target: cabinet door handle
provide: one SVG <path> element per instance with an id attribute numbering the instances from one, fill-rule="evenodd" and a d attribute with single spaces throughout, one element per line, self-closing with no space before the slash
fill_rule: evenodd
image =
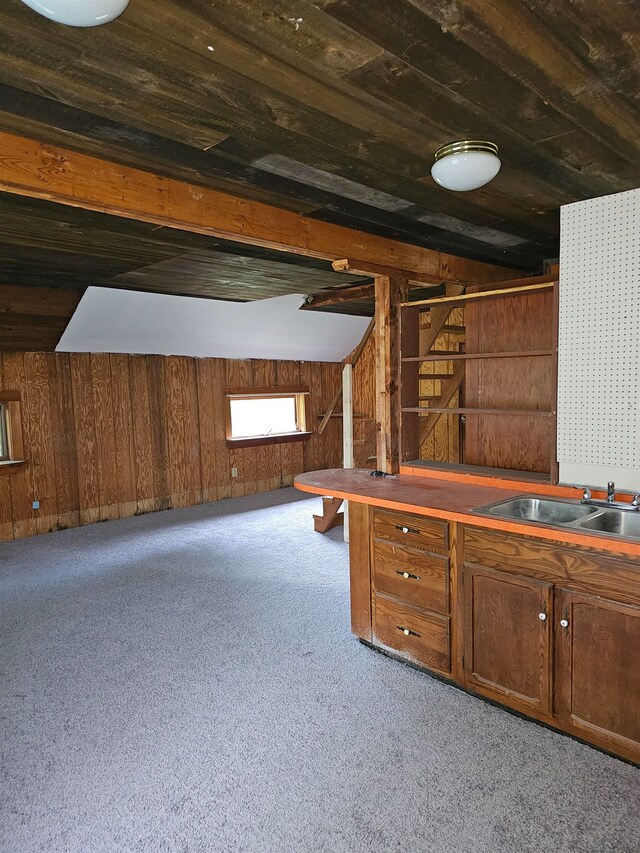
<path id="1" fill-rule="evenodd" d="M 411 579 L 419 581 L 421 580 L 421 577 L 406 571 L 397 570 L 397 574 L 401 576 L 405 579 Z"/>
<path id="2" fill-rule="evenodd" d="M 547 614 L 543 611 L 538 614 L 538 619 L 539 617 L 540 621 L 545 622 L 547 618 Z"/>
<path id="3" fill-rule="evenodd" d="M 420 638 L 420 634 L 404 626 L 398 625 L 397 627 L 399 631 L 400 631 L 406 636 L 414 636 L 418 638 Z"/>
<path id="4" fill-rule="evenodd" d="M 564 628 L 566 628 L 569 626 L 569 622 L 568 619 L 564 618 L 563 617 L 560 621 L 560 625 Z"/>

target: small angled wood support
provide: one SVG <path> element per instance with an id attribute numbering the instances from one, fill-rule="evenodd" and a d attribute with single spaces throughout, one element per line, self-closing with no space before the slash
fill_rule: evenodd
<path id="1" fill-rule="evenodd" d="M 373 330 L 375 322 L 375 317 L 370 322 L 360 342 L 343 362 L 343 368 L 346 363 L 355 366 L 359 359 Z M 336 408 L 339 404 L 342 398 L 342 384 L 340 384 L 317 430 L 318 434 L 322 434 L 324 431 Z"/>
<path id="2" fill-rule="evenodd" d="M 324 533 L 331 529 L 344 523 L 344 513 L 339 511 L 343 503 L 343 498 L 323 497 L 323 515 L 313 515 L 315 532 Z"/>
<path id="3" fill-rule="evenodd" d="M 376 423 L 374 419 L 367 419 L 364 423 L 363 429 L 364 437 L 354 441 L 354 463 L 356 468 L 365 468 L 372 459 L 376 460 L 376 448 L 377 444 Z"/>
<path id="4" fill-rule="evenodd" d="M 460 387 L 465 378 L 466 367 L 464 361 L 457 363 L 454 371 L 448 379 L 442 381 L 441 392 L 430 407 L 437 408 L 446 407 Z M 443 413 L 444 412 L 433 412 L 423 419 L 420 425 L 420 445 L 431 435 Z"/>

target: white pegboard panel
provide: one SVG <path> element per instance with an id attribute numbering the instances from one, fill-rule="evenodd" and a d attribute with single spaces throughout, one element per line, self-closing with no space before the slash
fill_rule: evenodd
<path id="1" fill-rule="evenodd" d="M 638 428 L 640 413 L 640 189 L 565 205 L 561 210 L 558 412 L 558 458 L 560 462 L 640 469 L 640 434 Z"/>

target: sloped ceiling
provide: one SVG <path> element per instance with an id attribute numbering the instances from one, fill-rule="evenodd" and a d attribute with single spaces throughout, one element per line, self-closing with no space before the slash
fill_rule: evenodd
<path id="1" fill-rule="evenodd" d="M 313 361 L 340 361 L 358 344 L 369 322 L 369 318 L 299 311 L 305 294 L 292 294 L 254 302 L 240 303 L 95 287 L 89 287 L 85 293 L 57 347 L 57 351 L 142 353 L 202 357 L 275 359 Z"/>

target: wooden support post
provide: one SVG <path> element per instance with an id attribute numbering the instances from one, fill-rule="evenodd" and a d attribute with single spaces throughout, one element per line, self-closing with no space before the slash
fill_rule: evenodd
<path id="1" fill-rule="evenodd" d="M 353 395 L 352 391 L 353 367 L 352 363 L 346 363 L 343 368 L 342 378 L 343 382 L 342 388 L 343 408 L 343 468 L 354 468 L 353 421 Z M 345 500 L 344 507 L 344 541 L 349 542 L 349 503 Z"/>
<path id="2" fill-rule="evenodd" d="M 399 406 L 398 382 L 400 361 L 399 356 L 399 323 L 398 304 L 406 299 L 408 284 L 406 279 L 382 276 L 375 278 L 375 348 L 376 352 L 375 375 L 377 435 L 377 468 L 387 473 L 396 473 L 399 468 Z"/>

